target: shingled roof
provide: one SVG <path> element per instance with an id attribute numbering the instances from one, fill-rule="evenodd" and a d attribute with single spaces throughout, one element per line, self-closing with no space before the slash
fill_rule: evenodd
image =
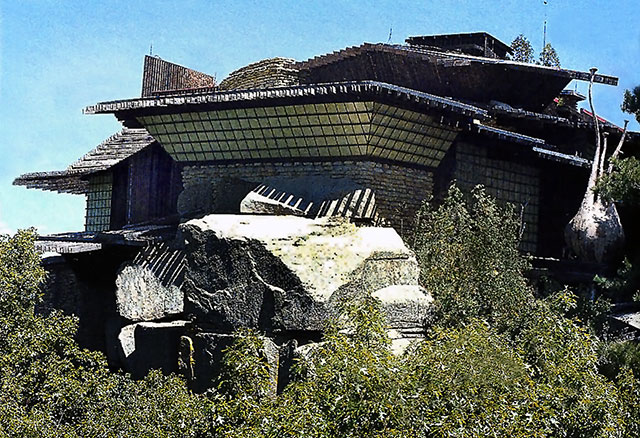
<path id="1" fill-rule="evenodd" d="M 526 63 L 505 59 L 491 58 L 467 54 L 435 50 L 431 48 L 412 45 L 373 43 L 364 43 L 359 46 L 353 46 L 326 54 L 316 56 L 305 61 L 298 62 L 295 66 L 301 70 L 307 70 L 347 59 L 368 52 L 385 52 L 417 57 L 427 61 L 435 61 L 445 65 L 467 65 L 474 63 L 493 65 L 499 65 L 507 67 L 529 70 L 567 78 L 586 81 L 590 80 L 590 73 Z M 593 82 L 616 86 L 619 78 L 613 76 L 596 74 Z"/>
<path id="2" fill-rule="evenodd" d="M 129 111 L 137 111 L 137 114 L 143 114 L 147 111 L 156 109 L 162 112 L 173 107 L 185 112 L 187 106 L 193 107 L 211 105 L 235 103 L 242 104 L 265 100 L 288 99 L 323 96 L 360 95 L 370 98 L 381 96 L 413 102 L 418 105 L 455 112 L 483 119 L 489 118 L 486 110 L 446 97 L 442 97 L 396 85 L 375 81 L 366 80 L 281 87 L 269 89 L 218 91 L 198 90 L 188 94 L 165 95 L 152 98 L 138 98 L 103 102 L 88 106 L 83 110 L 83 114 L 104 114 L 113 113 L 117 115 L 123 113 L 123 120 Z"/>
<path id="3" fill-rule="evenodd" d="M 112 167 L 155 142 L 154 138 L 144 129 L 123 128 L 120 132 L 115 134 L 107 139 L 91 151 L 62 171 L 36 172 L 24 174 L 15 179 L 13 185 L 19 185 L 62 193 L 83 194 L 88 191 L 88 182 L 86 178 L 90 175 Z"/>
<path id="4" fill-rule="evenodd" d="M 590 73 L 518 62 L 506 59 L 479 56 L 421 46 L 364 43 L 358 46 L 315 57 L 294 65 L 299 69 L 301 83 L 317 83 L 360 80 L 373 80 L 394 84 L 440 96 L 447 96 L 468 102 L 485 103 L 496 100 L 531 111 L 543 111 L 572 79 L 590 81 Z M 612 76 L 596 75 L 593 81 L 616 86 L 618 79 Z"/>

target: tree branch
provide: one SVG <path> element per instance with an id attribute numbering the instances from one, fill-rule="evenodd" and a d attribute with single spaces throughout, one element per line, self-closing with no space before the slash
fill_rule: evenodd
<path id="1" fill-rule="evenodd" d="M 629 120 L 625 120 L 624 122 L 624 126 L 621 138 L 617 146 L 609 160 L 609 165 L 607 171 L 608 174 L 612 174 L 611 173 L 613 169 L 613 165 L 612 160 L 616 158 L 619 154 L 624 143 L 627 131 L 627 127 L 629 122 Z"/>

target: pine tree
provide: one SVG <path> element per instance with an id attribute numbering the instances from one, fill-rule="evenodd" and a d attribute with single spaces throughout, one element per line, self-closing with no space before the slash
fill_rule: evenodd
<path id="1" fill-rule="evenodd" d="M 534 63 L 533 48 L 531 44 L 522 33 L 515 38 L 511 44 L 512 54 L 512 59 L 516 61 L 528 63 Z"/>
<path id="2" fill-rule="evenodd" d="M 539 60 L 539 64 L 550 67 L 555 67 L 559 68 L 561 66 L 559 57 L 555 49 L 548 43 L 544 47 L 540 54 Z"/>

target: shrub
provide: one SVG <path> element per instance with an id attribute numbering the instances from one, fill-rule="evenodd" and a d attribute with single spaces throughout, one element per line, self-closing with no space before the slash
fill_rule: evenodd
<path id="1" fill-rule="evenodd" d="M 502 327 L 530 305 L 533 295 L 523 274 L 529 265 L 518 250 L 520 224 L 509 206 L 501 207 L 487 194 L 482 186 L 475 187 L 467 201 L 459 189 L 452 185 L 443 203 L 438 209 L 426 203 L 420 211 L 414 247 L 421 269 L 420 281 L 425 288 L 431 292 L 435 300 L 437 318 L 441 324 L 453 326 L 481 317 Z"/>

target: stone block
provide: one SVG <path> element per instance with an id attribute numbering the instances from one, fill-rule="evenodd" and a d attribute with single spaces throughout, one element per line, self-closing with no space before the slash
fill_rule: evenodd
<path id="1" fill-rule="evenodd" d="M 138 266 L 125 266 L 118 275 L 116 282 L 117 287 L 116 294 L 118 313 L 123 317 L 132 321 L 149 321 L 179 314 L 183 312 L 183 292 L 175 285 L 164 286 L 149 269 Z"/>
<path id="2" fill-rule="evenodd" d="M 132 262 L 125 264 L 118 274 L 116 281 L 116 304 L 119 315 L 131 321 L 151 321 L 181 314 L 184 306 L 184 295 L 181 289 L 184 265 L 184 256 L 180 251 L 171 249 L 165 244 L 152 244 L 143 249 Z"/>
<path id="3" fill-rule="evenodd" d="M 429 317 L 432 310 L 433 299 L 431 295 L 427 290 L 420 286 L 415 284 L 405 284 L 401 285 L 393 285 L 374 291 L 372 296 L 380 300 L 390 328 L 404 336 L 419 336 L 423 334 L 425 330 L 425 322 Z"/>
<path id="4" fill-rule="evenodd" d="M 151 369 L 159 369 L 166 374 L 178 371 L 178 357 L 179 339 L 186 331 L 189 323 L 185 321 L 173 321 L 171 322 L 141 322 L 122 327 L 118 338 L 120 346 L 121 361 L 126 371 L 130 373 L 135 378 L 143 378 Z"/>

